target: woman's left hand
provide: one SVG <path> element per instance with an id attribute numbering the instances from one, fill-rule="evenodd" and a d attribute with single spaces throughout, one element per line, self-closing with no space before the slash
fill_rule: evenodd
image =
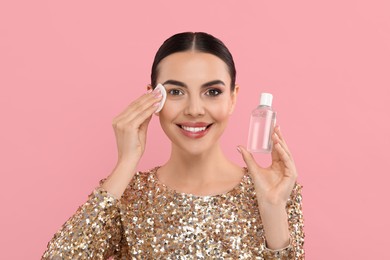
<path id="1" fill-rule="evenodd" d="M 282 205 L 285 206 L 295 184 L 297 177 L 297 172 L 294 161 L 285 141 L 281 134 L 280 126 L 277 126 L 272 137 L 273 143 L 274 141 L 272 152 L 272 164 L 266 168 L 259 166 L 254 159 L 252 154 L 243 147 L 241 146 L 238 147 L 248 168 L 249 172 L 253 179 L 258 201 L 260 205 L 271 205 L 278 206 Z"/>

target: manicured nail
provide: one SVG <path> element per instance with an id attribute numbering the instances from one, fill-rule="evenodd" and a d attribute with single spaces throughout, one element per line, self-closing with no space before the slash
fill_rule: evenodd
<path id="1" fill-rule="evenodd" d="M 153 90 L 152 89 L 148 89 L 147 92 L 148 94 L 152 92 Z"/>
<path id="2" fill-rule="evenodd" d="M 163 98 L 162 97 L 162 94 L 161 93 L 158 95 L 154 95 L 154 98 L 159 99 Z"/>
<path id="3" fill-rule="evenodd" d="M 242 153 L 241 149 L 237 146 L 238 147 L 236 147 L 239 153 Z"/>

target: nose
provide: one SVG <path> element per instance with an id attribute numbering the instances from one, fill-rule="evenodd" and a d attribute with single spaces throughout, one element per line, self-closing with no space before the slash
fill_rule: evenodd
<path id="1" fill-rule="evenodd" d="M 196 96 L 190 96 L 187 101 L 187 104 L 184 111 L 185 114 L 191 116 L 196 117 L 203 116 L 205 113 L 204 106 L 203 102 L 200 97 Z"/>

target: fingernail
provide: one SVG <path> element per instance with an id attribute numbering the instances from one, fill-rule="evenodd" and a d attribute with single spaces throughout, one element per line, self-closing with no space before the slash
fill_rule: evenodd
<path id="1" fill-rule="evenodd" d="M 241 149 L 237 146 L 238 147 L 236 147 L 239 153 L 242 153 Z"/>
<path id="2" fill-rule="evenodd" d="M 153 90 L 152 89 L 148 89 L 147 92 L 148 94 L 152 92 Z"/>
<path id="3" fill-rule="evenodd" d="M 154 98 L 159 99 L 161 99 L 162 95 L 161 93 L 157 95 L 154 95 Z"/>
<path id="4" fill-rule="evenodd" d="M 155 103 L 152 105 L 156 107 L 160 105 L 160 102 L 156 102 L 158 103 Z"/>

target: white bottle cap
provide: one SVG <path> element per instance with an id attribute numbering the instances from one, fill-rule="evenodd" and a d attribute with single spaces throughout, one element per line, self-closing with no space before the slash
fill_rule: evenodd
<path id="1" fill-rule="evenodd" d="M 273 95 L 269 93 L 261 93 L 260 100 L 260 105 L 263 105 L 271 107 L 272 105 L 272 103 Z"/>

